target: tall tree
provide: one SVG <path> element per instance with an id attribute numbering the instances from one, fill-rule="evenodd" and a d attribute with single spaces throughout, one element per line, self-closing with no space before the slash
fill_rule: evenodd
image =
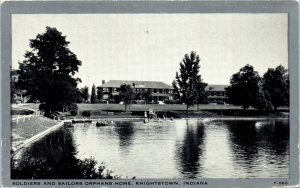
<path id="1" fill-rule="evenodd" d="M 173 80 L 172 83 L 172 85 L 174 89 L 174 98 L 176 99 L 180 99 L 180 95 L 178 86 L 176 80 Z"/>
<path id="2" fill-rule="evenodd" d="M 254 70 L 253 66 L 252 66 L 248 64 L 247 65 L 241 68 L 238 73 L 233 74 L 230 80 L 230 86 L 226 88 L 229 103 L 236 105 L 240 105 L 245 109 L 249 108 L 250 106 L 261 109 L 264 108 L 266 102 L 265 99 L 263 91 L 261 89 L 261 82 L 262 80 L 257 71 Z"/>
<path id="3" fill-rule="evenodd" d="M 195 88 L 196 92 L 196 97 L 197 109 L 199 112 L 199 104 L 204 104 L 202 103 L 206 104 L 208 103 L 207 96 L 206 91 L 205 93 L 205 88 L 207 85 L 207 83 L 203 83 L 201 80 L 197 80 Z"/>
<path id="4" fill-rule="evenodd" d="M 32 100 L 38 100 L 42 103 L 45 103 L 45 110 L 47 115 L 52 110 L 62 110 L 65 106 L 70 105 L 80 98 L 80 92 L 77 88 L 77 83 L 82 80 L 73 77 L 78 70 L 81 62 L 73 52 L 72 53 L 68 47 L 70 42 L 66 41 L 66 36 L 63 36 L 56 28 L 46 27 L 46 32 L 42 34 L 38 34 L 36 38 L 30 40 L 30 46 L 33 50 L 25 52 L 25 60 L 21 63 L 19 63 L 19 68 L 18 72 L 19 76 L 19 86 L 26 91 L 25 95 L 29 95 Z"/>
<path id="5" fill-rule="evenodd" d="M 11 102 L 13 103 L 17 102 L 16 100 L 20 93 L 18 89 L 17 82 L 18 82 L 17 79 L 17 71 L 15 70 L 11 70 L 11 80 L 10 84 L 11 82 L 10 86 L 11 98 Z"/>
<path id="6" fill-rule="evenodd" d="M 289 103 L 289 82 L 288 71 L 281 65 L 280 65 L 274 69 L 273 68 L 269 68 L 267 72 L 264 74 L 263 79 L 263 88 L 266 94 L 266 96 L 271 102 L 273 106 L 273 109 L 276 111 L 279 106 L 284 105 L 288 105 Z"/>
<path id="7" fill-rule="evenodd" d="M 125 107 L 125 113 L 127 110 L 127 105 L 130 104 L 132 99 L 133 99 L 134 95 L 133 89 L 132 89 L 131 85 L 127 84 L 122 84 L 118 90 L 119 94 L 121 100 L 123 100 Z"/>
<path id="8" fill-rule="evenodd" d="M 93 84 L 91 92 L 91 102 L 92 104 L 96 103 L 96 92 L 95 85 Z"/>
<path id="9" fill-rule="evenodd" d="M 145 100 L 146 103 L 150 103 L 148 102 L 152 100 L 152 96 L 150 90 L 146 90 L 148 91 L 143 91 L 141 94 L 142 99 Z"/>
<path id="10" fill-rule="evenodd" d="M 84 86 L 84 87 L 80 89 L 81 95 L 82 98 L 84 102 L 87 102 L 89 98 L 89 90 L 88 86 Z"/>
<path id="11" fill-rule="evenodd" d="M 98 101 L 101 101 L 103 97 L 103 92 L 102 88 L 97 88 L 97 97 Z"/>
<path id="12" fill-rule="evenodd" d="M 181 73 L 176 72 L 176 83 L 173 84 L 173 88 L 175 85 L 175 91 L 178 90 L 178 93 L 181 101 L 185 103 L 187 106 L 187 116 L 188 114 L 188 108 L 193 105 L 197 102 L 203 102 L 199 100 L 201 99 L 199 98 L 204 97 L 201 93 L 203 93 L 206 85 L 207 84 L 203 82 L 199 73 L 200 66 L 199 64 L 200 60 L 199 55 L 195 54 L 197 53 L 193 51 L 189 54 L 191 55 L 185 54 L 185 55 L 181 63 L 180 62 L 180 67 L 179 72 Z"/>

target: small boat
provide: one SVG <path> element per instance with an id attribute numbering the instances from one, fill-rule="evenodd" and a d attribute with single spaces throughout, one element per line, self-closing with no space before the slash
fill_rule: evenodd
<path id="1" fill-rule="evenodd" d="M 114 124 L 115 123 L 111 120 L 109 121 L 103 120 L 105 121 L 99 120 L 96 122 L 96 126 L 98 127 L 103 126 L 109 126 Z"/>
<path id="2" fill-rule="evenodd" d="M 99 127 L 103 126 L 107 126 L 109 125 L 105 122 L 96 122 L 96 126 Z"/>
<path id="3" fill-rule="evenodd" d="M 88 119 L 74 119 L 73 118 L 72 123 L 92 123 L 92 120 Z"/>

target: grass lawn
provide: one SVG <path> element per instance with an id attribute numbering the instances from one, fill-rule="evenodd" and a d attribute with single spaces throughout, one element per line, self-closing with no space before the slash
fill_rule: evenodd
<path id="1" fill-rule="evenodd" d="M 39 105 L 41 104 L 37 103 L 22 103 L 20 104 L 12 104 L 12 107 L 17 108 L 22 108 L 20 109 L 24 108 L 27 108 L 35 110 L 39 110 Z"/>
<path id="2" fill-rule="evenodd" d="M 130 104 L 132 105 L 127 105 L 127 110 L 130 111 L 149 111 L 147 110 L 152 109 L 155 111 L 186 111 L 186 105 L 180 104 Z M 87 110 L 94 111 L 125 111 L 125 105 L 119 104 L 86 104 L 80 103 L 82 104 L 77 104 L 80 112 Z M 224 109 L 222 110 L 229 109 L 241 109 L 241 108 L 237 106 L 228 105 L 224 105 L 204 104 L 200 104 L 199 106 L 199 110 L 209 110 Z M 194 106 L 189 108 L 189 111 L 197 111 L 197 105 Z"/>
<path id="3" fill-rule="evenodd" d="M 168 117 L 181 118 L 186 117 L 186 105 L 180 104 L 136 104 L 128 105 L 127 108 L 128 113 L 124 113 L 125 109 L 125 105 L 117 104 L 82 104 L 77 104 L 79 109 L 79 115 L 76 116 L 82 118 L 81 113 L 86 110 L 91 111 L 92 115 L 91 118 L 96 118 L 107 117 L 107 115 L 103 115 L 101 112 L 105 112 L 109 111 L 114 112 L 114 115 L 109 117 L 143 117 L 144 113 L 143 112 L 151 109 L 158 113 L 159 118 L 160 116 L 161 118 L 166 111 Z M 203 104 L 202 104 L 199 107 L 199 112 L 197 105 L 189 108 L 189 117 L 206 117 L 229 116 L 237 116 L 254 117 L 277 116 L 282 116 L 281 112 L 289 113 L 287 112 L 289 111 L 288 107 L 277 109 L 280 111 L 277 113 L 273 113 L 273 111 L 259 111 L 252 108 L 245 110 L 238 106 L 228 105 Z"/>
<path id="4" fill-rule="evenodd" d="M 50 118 L 40 117 L 33 118 L 29 120 L 26 119 L 23 123 L 23 120 L 19 120 L 18 123 L 14 122 L 11 123 L 12 129 L 12 141 L 13 145 L 14 145 L 23 141 L 51 127 L 58 123 L 57 121 L 49 119 Z"/>

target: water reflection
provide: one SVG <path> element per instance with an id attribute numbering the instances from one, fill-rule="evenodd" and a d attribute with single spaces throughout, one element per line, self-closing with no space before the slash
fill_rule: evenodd
<path id="1" fill-rule="evenodd" d="M 12 178 L 18 178 L 29 179 L 34 178 L 38 179 L 43 178 L 50 178 L 48 179 L 57 178 L 68 178 L 69 174 L 71 176 L 75 175 L 73 171 L 71 170 L 73 165 L 76 164 L 77 159 L 73 156 L 76 154 L 76 149 L 73 143 L 73 138 L 69 131 L 63 130 L 57 131 L 34 144 L 30 147 L 26 148 L 18 162 L 18 166 L 12 169 Z"/>
<path id="2" fill-rule="evenodd" d="M 201 170 L 198 168 L 201 168 L 199 160 L 201 155 L 202 157 L 203 140 L 204 132 L 204 126 L 202 122 L 197 121 L 197 123 L 186 120 L 186 130 L 185 135 L 183 141 L 178 141 L 176 144 L 177 149 L 176 150 L 176 157 L 180 164 L 178 164 L 180 173 L 182 174 L 184 178 L 196 178 Z"/>
<path id="3" fill-rule="evenodd" d="M 231 141 L 232 142 L 231 147 L 233 151 L 236 164 L 240 164 L 240 162 L 243 166 L 245 163 L 248 167 L 253 165 L 257 160 L 258 149 L 258 145 L 260 137 L 257 134 L 256 128 L 253 124 L 253 122 L 247 121 L 233 121 L 229 122 L 226 122 L 226 124 L 231 125 L 226 127 L 229 129 L 230 135 L 229 137 Z"/>
<path id="4" fill-rule="evenodd" d="M 12 159 L 11 174 L 11 179 L 104 179 L 110 179 L 114 178 L 109 174 L 102 174 L 107 169 L 101 164 L 98 169 L 96 169 L 97 161 L 91 158 L 82 160 L 76 158 L 75 156 L 77 152 L 74 143 L 73 136 L 69 130 L 61 129 L 56 131 L 30 146 L 22 151 L 20 158 L 16 157 Z"/>
<path id="5" fill-rule="evenodd" d="M 62 178 L 66 179 L 87 178 L 103 178 L 96 173 L 95 161 L 104 161 L 109 169 L 114 170 L 115 174 L 131 177 L 144 178 L 246 178 L 257 177 L 261 178 L 280 177 L 288 177 L 289 169 L 289 127 L 288 122 L 280 121 L 211 121 L 191 120 L 177 120 L 168 122 L 152 122 L 145 124 L 141 122 L 117 122 L 115 126 L 97 127 L 93 124 L 77 124 L 73 130 L 62 129 L 48 136 L 22 151 L 21 159 L 12 168 L 12 178 L 30 179 L 34 178 L 41 179 Z M 85 159 L 93 156 L 95 160 L 86 161 Z"/>
<path id="6" fill-rule="evenodd" d="M 271 174 L 275 169 L 283 171 L 282 173 L 288 173 L 288 169 L 282 168 L 284 166 L 288 166 L 289 162 L 288 160 L 289 146 L 289 129 L 288 122 L 277 121 L 260 121 L 256 122 L 254 121 L 226 122 L 228 128 L 230 133 L 231 148 L 232 148 L 234 156 L 234 162 L 241 167 L 245 169 L 246 173 L 251 174 L 254 176 L 253 171 L 258 173 L 262 171 L 261 167 L 265 167 L 265 172 L 269 170 Z M 268 167 L 267 168 L 264 166 L 272 166 L 272 168 Z"/>
<path id="7" fill-rule="evenodd" d="M 117 122 L 115 127 L 114 128 L 115 131 L 119 137 L 119 145 L 122 147 L 130 146 L 132 142 L 132 138 L 134 134 L 135 130 L 133 126 L 133 123 L 128 121 L 129 122 L 123 121 L 125 122 Z"/>

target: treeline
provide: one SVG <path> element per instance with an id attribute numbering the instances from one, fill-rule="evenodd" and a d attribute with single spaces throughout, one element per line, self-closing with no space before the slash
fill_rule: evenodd
<path id="1" fill-rule="evenodd" d="M 80 98 L 75 102 L 80 103 L 97 103 L 101 102 L 103 94 L 102 90 L 98 89 L 96 91 L 96 88 L 94 84 L 93 84 L 91 92 L 91 95 L 89 92 L 89 88 L 88 86 L 84 86 L 84 87 L 80 89 L 80 94 L 81 92 Z"/>
<path id="2" fill-rule="evenodd" d="M 289 79 L 288 70 L 281 65 L 275 68 L 269 68 L 262 78 L 254 69 L 252 65 L 247 65 L 243 67 L 236 73 L 231 76 L 230 81 L 230 86 L 225 89 L 228 97 L 228 103 L 235 105 L 241 106 L 245 109 L 252 107 L 261 110 L 270 110 L 272 109 L 276 111 L 279 106 L 285 106 L 289 105 Z M 208 85 L 201 79 L 200 70 L 200 58 L 193 50 L 190 54 L 186 54 L 180 63 L 179 72 L 176 73 L 175 79 L 172 84 L 175 92 L 175 99 L 187 105 L 187 113 L 190 106 L 194 106 L 196 104 L 208 104 L 207 94 L 204 89 Z"/>
<path id="3" fill-rule="evenodd" d="M 17 96 L 24 102 L 23 98 L 28 97 L 31 102 L 40 102 L 47 115 L 53 111 L 76 110 L 74 103 L 83 102 L 97 103 L 102 101 L 104 92 L 93 85 L 91 91 L 91 95 L 89 95 L 89 88 L 86 86 L 80 89 L 76 86 L 81 82 L 80 78 L 74 77 L 82 63 L 77 57 L 69 48 L 70 42 L 56 28 L 46 27 L 45 33 L 38 34 L 35 39 L 31 39 L 29 45 L 32 51 L 26 51 L 23 62 L 19 62 L 19 69 L 10 72 L 18 78 L 11 80 L 11 101 L 15 103 Z M 287 70 L 281 65 L 275 68 L 270 68 L 261 78 L 251 65 L 246 65 L 237 73 L 233 74 L 230 80 L 230 86 L 226 89 L 229 103 L 242 106 L 245 109 L 251 107 L 259 109 L 276 109 L 280 106 L 289 104 L 289 80 Z M 172 85 L 174 88 L 175 98 L 175 102 L 183 103 L 187 105 L 187 113 L 189 107 L 198 104 L 208 104 L 206 90 L 207 83 L 203 82 L 200 72 L 200 60 L 199 55 L 192 51 L 190 54 L 185 54 L 180 64 L 179 70 L 176 74 Z M 119 95 L 114 96 L 114 101 L 123 101 L 125 105 L 136 99 L 151 100 L 151 93 L 147 92 L 143 93 L 133 93 L 131 86 L 123 85 L 118 89 Z"/>
<path id="4" fill-rule="evenodd" d="M 265 74 L 261 77 L 256 70 L 255 71 L 253 66 L 248 64 L 241 68 L 238 73 L 233 74 L 230 80 L 230 86 L 226 88 L 229 103 L 242 106 L 245 109 L 252 107 L 261 110 L 268 110 L 272 109 L 276 111 L 279 106 L 285 106 L 289 105 L 289 81 L 288 70 L 281 65 L 275 68 L 269 68 Z"/>

